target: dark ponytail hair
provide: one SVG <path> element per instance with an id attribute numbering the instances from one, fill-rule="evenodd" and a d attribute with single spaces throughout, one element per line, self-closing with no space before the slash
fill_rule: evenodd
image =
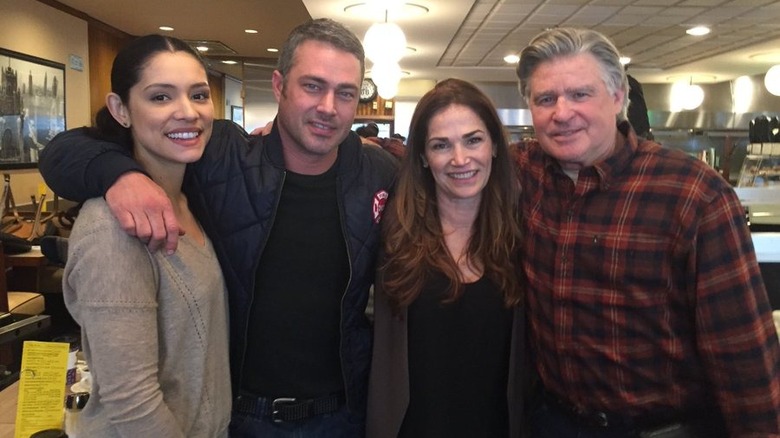
<path id="1" fill-rule="evenodd" d="M 185 42 L 177 38 L 155 34 L 151 34 L 134 39 L 118 53 L 113 62 L 111 73 L 111 91 L 119 96 L 124 104 L 128 104 L 130 89 L 138 83 L 150 59 L 159 52 L 185 52 L 197 59 L 206 71 L 207 68 L 199 53 Z M 130 129 L 122 126 L 113 117 L 105 105 L 96 114 L 95 125 L 92 132 L 95 137 L 117 143 L 132 149 L 133 142 Z"/>

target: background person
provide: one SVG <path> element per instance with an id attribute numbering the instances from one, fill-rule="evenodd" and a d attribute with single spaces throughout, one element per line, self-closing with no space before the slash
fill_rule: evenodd
<path id="1" fill-rule="evenodd" d="M 522 313 L 517 306 L 521 301 L 521 287 L 517 267 L 520 238 L 517 211 L 518 187 L 503 128 L 491 101 L 473 85 L 453 78 L 440 82 L 420 100 L 411 119 L 409 152 L 400 171 L 398 186 L 384 219 L 383 250 L 376 293 L 374 350 L 369 391 L 368 437 L 500 437 L 519 436 L 522 419 L 521 377 L 523 350 Z"/>
<path id="2" fill-rule="evenodd" d="M 213 137 L 200 161 L 188 167 L 184 188 L 193 210 L 213 240 L 229 287 L 231 372 L 234 396 L 231 436 L 363 437 L 372 332 L 365 311 L 374 276 L 382 211 L 397 171 L 394 158 L 377 147 L 363 147 L 358 136 L 351 132 L 364 70 L 364 53 L 360 40 L 341 24 L 329 19 L 316 19 L 294 28 L 285 43 L 271 81 L 279 107 L 271 133 L 248 141 L 243 131 L 231 121 L 215 122 Z M 138 170 L 138 165 L 110 143 L 96 142 L 67 131 L 48 144 L 41 159 L 41 171 L 54 192 L 71 199 L 103 193 L 125 229 L 156 245 L 166 240 L 169 251 L 178 237 L 178 225 L 170 213 L 170 204 Z"/>
<path id="3" fill-rule="evenodd" d="M 771 312 L 742 207 L 732 188 L 716 171 L 691 156 L 637 138 L 626 119 L 628 84 L 614 44 L 596 31 L 558 28 L 541 33 L 523 50 L 517 70 L 521 92 L 528 102 L 539 144 L 519 150 L 524 242 L 523 267 L 528 281 L 527 306 L 532 352 L 543 390 L 542 401 L 531 418 L 535 437 L 617 437 L 636 436 L 715 437 L 780 436 L 780 346 L 771 321 Z"/>
<path id="4" fill-rule="evenodd" d="M 213 111 L 205 65 L 189 45 L 177 39 L 154 34 L 137 39 L 119 52 L 113 64 L 111 76 L 112 91 L 106 98 L 107 105 L 97 114 L 97 127 L 88 133 L 99 139 L 115 141 L 130 150 L 142 169 L 163 189 L 185 234 L 177 253 L 169 257 L 148 251 L 142 242 L 125 234 L 102 197 L 85 202 L 69 239 L 69 253 L 63 280 L 63 292 L 67 307 L 81 327 L 82 343 L 94 384 L 90 400 L 80 415 L 79 430 L 67 432 L 86 437 L 227 437 L 231 398 L 228 369 L 226 289 L 213 248 L 194 217 L 181 190 L 186 164 L 199 160 L 212 131 Z"/>

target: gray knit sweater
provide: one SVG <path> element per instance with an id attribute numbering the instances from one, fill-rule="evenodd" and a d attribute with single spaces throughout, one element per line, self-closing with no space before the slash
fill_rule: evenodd
<path id="1" fill-rule="evenodd" d="M 165 256 L 161 251 L 151 254 L 139 240 L 126 234 L 111 214 L 104 200 L 97 197 L 84 204 L 69 240 L 68 260 L 63 281 L 63 292 L 67 307 L 82 329 L 82 346 L 92 374 L 93 388 L 90 400 L 80 416 L 79 437 L 226 437 L 231 405 L 228 354 L 226 292 L 222 275 L 210 241 L 204 247 L 184 235 L 174 256 Z"/>

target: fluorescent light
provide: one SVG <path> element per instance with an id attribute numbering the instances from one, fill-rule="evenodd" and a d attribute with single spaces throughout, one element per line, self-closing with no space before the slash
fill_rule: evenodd
<path id="1" fill-rule="evenodd" d="M 224 64 L 232 65 L 237 64 L 237 61 L 231 60 L 222 60 L 224 61 L 220 61 Z"/>
<path id="2" fill-rule="evenodd" d="M 270 52 L 274 53 L 279 52 L 279 49 L 275 48 L 268 48 L 266 49 L 269 53 Z"/>
<path id="3" fill-rule="evenodd" d="M 245 29 L 245 33 L 252 34 L 257 34 L 258 32 L 257 30 L 253 29 Z"/>
<path id="4" fill-rule="evenodd" d="M 160 25 L 159 30 L 166 31 L 173 31 L 174 29 L 173 27 L 167 26 L 161 26 Z"/>

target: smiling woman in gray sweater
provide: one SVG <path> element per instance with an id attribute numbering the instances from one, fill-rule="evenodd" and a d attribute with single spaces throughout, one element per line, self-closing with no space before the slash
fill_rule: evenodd
<path id="1" fill-rule="evenodd" d="M 70 238 L 68 259 L 63 282 L 66 305 L 82 329 L 82 345 L 93 376 L 92 396 L 81 415 L 79 430 L 71 431 L 80 437 L 225 437 L 230 419 L 231 395 L 229 376 L 226 294 L 223 278 L 211 244 L 190 211 L 181 188 L 186 164 L 198 160 L 212 132 L 213 110 L 205 68 L 197 54 L 187 44 L 174 38 L 152 35 L 137 39 L 117 54 L 112 70 L 112 92 L 107 97 L 107 105 L 97 116 L 97 128 L 89 131 L 91 135 L 128 145 L 147 173 L 159 184 L 173 203 L 178 223 L 186 233 L 175 255 L 149 251 L 140 239 L 126 235 L 102 197 L 90 200 L 84 204 Z"/>

